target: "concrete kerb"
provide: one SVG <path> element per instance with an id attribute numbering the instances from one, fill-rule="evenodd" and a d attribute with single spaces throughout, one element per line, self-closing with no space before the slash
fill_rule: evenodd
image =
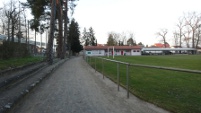
<path id="1" fill-rule="evenodd" d="M 11 78 L 7 79 L 0 83 L 0 88 L 4 87 L 9 84 L 13 82 L 18 80 L 19 79 L 23 78 L 24 77 L 28 74 L 33 72 L 39 69 L 45 65 L 43 62 L 42 64 L 35 68 L 28 70 L 23 73 L 17 75 Z"/>
<path id="2" fill-rule="evenodd" d="M 22 101 L 23 97 L 24 97 L 28 94 L 40 83 L 47 77 L 52 73 L 61 65 L 66 61 L 69 59 L 67 58 L 62 60 L 57 63 L 56 64 L 56 65 L 51 68 L 47 73 L 43 73 L 44 75 L 42 77 L 35 81 L 30 85 L 23 91 L 22 91 L 20 95 L 16 96 L 16 97 L 13 102 L 14 103 L 8 103 L 5 105 L 2 113 L 10 112 L 8 111 L 16 106 L 15 105 L 21 101 Z"/>

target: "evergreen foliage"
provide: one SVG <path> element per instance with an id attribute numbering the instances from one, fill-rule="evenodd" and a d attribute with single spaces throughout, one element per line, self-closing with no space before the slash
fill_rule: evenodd
<path id="1" fill-rule="evenodd" d="M 135 41 L 134 42 L 133 38 L 129 38 L 127 42 L 127 45 L 136 46 L 137 45 Z"/>
<path id="2" fill-rule="evenodd" d="M 92 27 L 90 27 L 89 30 L 89 37 L 91 45 L 92 46 L 97 46 L 96 41 L 95 35 L 94 31 Z"/>
<path id="3" fill-rule="evenodd" d="M 72 20 L 69 27 L 69 33 L 67 34 L 69 34 L 68 38 L 71 44 L 71 49 L 73 53 L 79 53 L 82 49 L 83 51 L 83 48 L 81 44 L 79 39 L 80 35 L 79 26 L 77 22 L 76 23 L 75 19 L 72 19 Z"/>
<path id="4" fill-rule="evenodd" d="M 36 19 L 41 18 L 39 17 L 45 13 L 45 11 L 46 5 L 47 7 L 50 2 L 50 0 L 27 0 L 27 2 L 23 4 L 25 6 L 31 9 L 32 16 L 33 14 Z"/>
<path id="5" fill-rule="evenodd" d="M 108 40 L 107 43 L 108 46 L 115 46 L 117 42 L 115 40 L 112 34 L 109 34 Z"/>
<path id="6" fill-rule="evenodd" d="M 84 39 L 84 45 L 87 46 L 97 46 L 97 39 L 96 39 L 94 31 L 92 27 L 90 27 L 88 32 L 85 27 L 82 34 L 83 35 L 82 38 L 83 41 Z"/>

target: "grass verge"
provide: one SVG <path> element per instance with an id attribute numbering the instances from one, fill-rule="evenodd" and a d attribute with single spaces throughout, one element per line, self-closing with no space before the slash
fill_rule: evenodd
<path id="1" fill-rule="evenodd" d="M 5 70 L 5 69 L 17 67 L 25 65 L 36 62 L 39 62 L 43 60 L 43 58 L 41 57 L 27 57 L 23 58 L 15 58 L 7 60 L 0 60 L 0 70 Z"/>

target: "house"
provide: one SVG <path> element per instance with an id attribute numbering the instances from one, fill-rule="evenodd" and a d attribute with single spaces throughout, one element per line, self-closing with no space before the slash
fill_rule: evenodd
<path id="1" fill-rule="evenodd" d="M 90 56 L 105 56 L 109 55 L 122 56 L 126 55 L 131 56 L 141 55 L 141 49 L 143 49 L 139 46 L 85 46 L 84 49 L 85 55 Z"/>
<path id="2" fill-rule="evenodd" d="M 166 48 L 164 47 L 169 48 L 170 48 L 170 45 L 168 43 L 164 44 L 160 43 L 156 43 L 152 46 L 160 48 Z"/>

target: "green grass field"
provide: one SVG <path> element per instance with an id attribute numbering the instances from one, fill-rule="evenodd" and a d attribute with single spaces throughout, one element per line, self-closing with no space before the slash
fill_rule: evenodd
<path id="1" fill-rule="evenodd" d="M 42 61 L 44 59 L 41 57 L 27 57 L 25 58 L 15 58 L 7 60 L 0 60 L 0 70 L 9 69 L 7 68 L 12 68 L 25 65 L 36 62 Z"/>
<path id="2" fill-rule="evenodd" d="M 114 58 L 114 60 L 122 61 L 131 63 L 136 64 L 142 64 L 151 65 L 162 66 L 169 67 L 182 68 L 186 69 L 201 70 L 201 55 L 170 55 L 162 56 L 158 55 L 160 56 L 125 56 L 118 56 Z M 109 59 L 113 59 L 112 57 L 109 57 Z M 105 58 L 107 58 L 106 56 Z"/>
<path id="3" fill-rule="evenodd" d="M 129 67 L 129 85 L 131 93 L 144 100 L 155 104 L 156 105 L 175 113 L 201 113 L 201 74 L 196 74 L 190 73 L 156 69 L 140 67 Z M 201 70 L 201 55 L 173 55 L 171 56 L 118 56 L 113 60 L 117 60 L 137 64 L 141 64 L 161 66 L 170 67 L 190 69 L 197 70 Z M 112 62 L 104 61 L 104 74 L 115 82 L 117 81 L 117 74 L 116 76 L 117 70 L 117 64 Z M 126 87 L 126 66 L 120 63 L 120 81 L 122 86 Z M 96 59 L 98 72 L 102 72 L 102 59 Z M 95 68 L 95 61 L 92 57 L 89 63 Z"/>

